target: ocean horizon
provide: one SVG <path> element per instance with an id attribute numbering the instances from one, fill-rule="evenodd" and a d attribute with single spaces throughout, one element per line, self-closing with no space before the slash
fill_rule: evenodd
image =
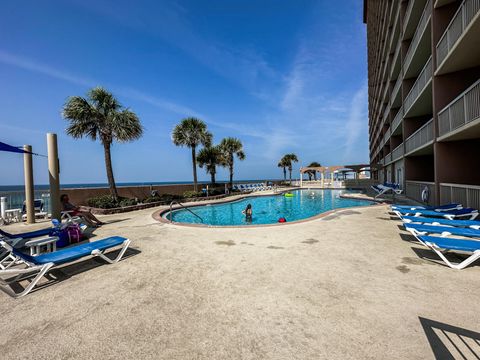
<path id="1" fill-rule="evenodd" d="M 120 182 L 116 183 L 117 187 L 138 186 L 172 185 L 185 184 L 193 184 L 193 181 L 164 181 L 162 182 Z M 61 184 L 59 188 L 63 189 L 90 188 L 99 188 L 108 187 L 108 183 L 80 183 L 76 184 Z M 24 191 L 24 184 L 18 185 L 0 185 L 0 192 L 7 192 Z M 234 180 L 234 183 L 250 182 L 277 181 L 282 181 L 278 179 L 243 179 L 241 180 Z M 35 184 L 35 190 L 49 190 L 49 184 Z M 228 180 L 224 180 L 220 181 L 217 181 L 217 184 L 223 184 L 228 183 Z M 198 184 L 209 184 L 209 181 L 198 181 Z"/>

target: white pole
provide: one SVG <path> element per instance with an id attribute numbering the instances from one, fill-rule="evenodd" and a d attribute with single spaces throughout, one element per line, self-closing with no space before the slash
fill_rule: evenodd
<path id="1" fill-rule="evenodd" d="M 1 197 L 0 200 L 0 218 L 1 218 L 5 219 L 6 215 L 7 202 L 7 198 L 5 197 Z"/>
<path id="2" fill-rule="evenodd" d="M 31 153 L 33 148 L 29 145 L 24 145 L 24 149 L 27 153 L 24 153 L 24 169 L 25 185 L 26 207 L 27 223 L 30 224 L 35 223 L 34 197 L 34 185 L 33 174 L 32 155 Z"/>

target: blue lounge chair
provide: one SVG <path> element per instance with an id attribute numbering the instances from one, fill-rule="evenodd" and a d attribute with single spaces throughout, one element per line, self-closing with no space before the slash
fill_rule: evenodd
<path id="1" fill-rule="evenodd" d="M 423 210 L 444 211 L 448 211 L 461 209 L 463 208 L 461 204 L 453 203 L 451 204 L 446 204 L 438 206 L 423 206 L 401 205 L 391 205 L 391 209 L 394 210 L 402 209 L 403 210 Z"/>
<path id="2" fill-rule="evenodd" d="M 130 240 L 119 236 L 115 236 L 89 243 L 86 243 L 56 251 L 35 256 L 28 255 L 10 246 L 3 241 L 0 241 L 0 245 L 11 251 L 16 258 L 15 264 L 20 266 L 11 267 L 0 270 L 0 284 L 7 285 L 18 281 L 19 278 L 25 275 L 31 275 L 36 274 L 29 285 L 20 293 L 14 293 L 6 288 L 2 289 L 14 297 L 19 297 L 24 296 L 29 293 L 46 273 L 53 268 L 67 263 L 72 262 L 87 256 L 98 256 L 111 264 L 118 262 L 123 256 L 130 243 Z M 104 255 L 105 251 L 122 245 L 120 253 L 113 260 Z M 27 267 L 21 267 L 22 264 Z"/>
<path id="3" fill-rule="evenodd" d="M 430 210 L 415 210 L 397 209 L 392 211 L 400 218 L 404 215 L 410 216 L 437 217 L 443 217 L 447 219 L 452 220 L 458 218 L 468 218 L 471 220 L 475 219 L 478 215 L 478 210 L 471 208 L 463 208 L 458 210 L 444 211 L 439 212 Z"/>
<path id="4" fill-rule="evenodd" d="M 474 220 L 450 220 L 442 218 L 432 218 L 422 217 L 406 216 L 402 216 L 401 219 L 406 223 L 414 223 L 425 224 L 440 225 L 458 227 L 462 227 L 476 229 L 480 229 L 480 221 Z"/>
<path id="5" fill-rule="evenodd" d="M 428 247 L 436 253 L 445 263 L 449 267 L 460 270 L 471 264 L 480 258 L 480 241 L 451 238 L 428 236 L 419 236 L 420 240 Z M 467 259 L 457 264 L 450 262 L 443 253 L 446 251 L 452 251 L 472 254 Z"/>
<path id="6" fill-rule="evenodd" d="M 453 235 L 466 237 L 470 238 L 474 238 L 474 240 L 480 241 L 480 230 L 473 229 L 469 228 L 461 228 L 444 226 L 428 225 L 417 224 L 409 223 L 404 224 L 405 229 L 411 233 L 421 244 L 425 245 L 419 237 L 423 235 L 434 234 L 439 234 L 443 237 Z"/>
<path id="7" fill-rule="evenodd" d="M 18 238 L 27 239 L 36 238 L 34 237 L 49 236 L 53 234 L 54 228 L 45 228 L 47 229 L 43 229 L 30 232 L 20 233 L 14 234 L 6 232 L 0 229 L 0 237 L 5 237 L 10 239 L 14 239 Z"/>

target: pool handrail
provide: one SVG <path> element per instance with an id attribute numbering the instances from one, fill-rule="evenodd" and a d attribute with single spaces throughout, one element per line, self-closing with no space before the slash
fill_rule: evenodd
<path id="1" fill-rule="evenodd" d="M 181 203 L 177 201 L 172 201 L 170 204 L 170 209 L 169 213 L 170 217 L 170 223 L 173 223 L 172 216 L 172 208 L 173 204 L 177 204 L 178 205 L 184 209 L 188 211 L 201 220 L 202 224 L 204 222 L 202 218 L 197 214 L 192 211 L 192 210 L 185 206 Z"/>

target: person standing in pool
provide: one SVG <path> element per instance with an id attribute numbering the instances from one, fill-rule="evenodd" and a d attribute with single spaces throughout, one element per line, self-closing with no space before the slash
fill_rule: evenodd
<path id="1" fill-rule="evenodd" d="M 250 222 L 252 221 L 252 217 L 253 211 L 252 213 L 252 208 L 251 204 L 246 205 L 248 206 L 241 212 L 246 215 L 245 216 L 247 221 Z"/>

